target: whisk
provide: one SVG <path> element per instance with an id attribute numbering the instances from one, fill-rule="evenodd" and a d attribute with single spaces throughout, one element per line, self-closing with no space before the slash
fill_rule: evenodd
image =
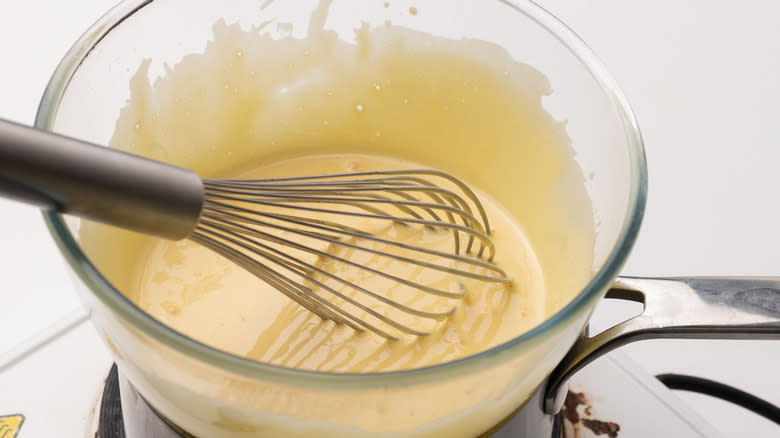
<path id="1" fill-rule="evenodd" d="M 432 169 L 371 171 L 297 177 L 240 180 L 200 178 L 194 171 L 0 120 L 0 195 L 57 211 L 172 240 L 187 238 L 231 260 L 316 315 L 362 332 L 368 330 L 390 339 L 398 339 L 397 332 L 421 336 L 430 334 L 378 309 L 377 303 L 412 317 L 436 320 L 449 316 L 456 308 L 419 308 L 392 298 L 385 290 L 373 290 L 338 273 L 348 269 L 410 289 L 457 302 L 466 292 L 463 287 L 444 287 L 395 275 L 382 269 L 389 260 L 455 278 L 506 284 L 511 281 L 503 270 L 493 263 L 495 252 L 488 219 L 481 201 L 467 185 L 450 174 Z M 393 226 L 414 227 L 422 232 L 447 233 L 451 250 L 441 250 L 422 243 L 398 241 L 381 231 Z M 339 254 L 345 250 L 365 254 L 373 263 L 364 263 Z M 334 263 L 343 267 L 330 269 Z"/>

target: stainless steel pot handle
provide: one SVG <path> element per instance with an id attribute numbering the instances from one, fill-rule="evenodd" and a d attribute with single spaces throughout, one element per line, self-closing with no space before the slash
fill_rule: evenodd
<path id="1" fill-rule="evenodd" d="M 639 315 L 591 337 L 583 333 L 548 379 L 544 402 L 545 413 L 554 414 L 559 411 L 565 399 L 568 379 L 580 369 L 602 355 L 618 347 L 638 340 L 663 338 L 714 339 L 780 339 L 780 277 L 720 277 L 655 278 L 619 277 L 605 297 L 635 301 L 645 304 L 643 312 Z"/>

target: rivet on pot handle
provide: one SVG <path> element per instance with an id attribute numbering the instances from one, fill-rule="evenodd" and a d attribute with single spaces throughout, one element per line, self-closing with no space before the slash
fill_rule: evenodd
<path id="1" fill-rule="evenodd" d="M 690 339 L 780 339 L 780 277 L 719 277 L 655 278 L 619 277 L 605 297 L 635 301 L 645 304 L 641 314 L 592 337 L 582 334 L 548 379 L 544 403 L 545 414 L 554 414 L 559 411 L 565 399 L 568 379 L 580 369 L 602 355 L 618 347 L 638 340 L 663 338 Z"/>

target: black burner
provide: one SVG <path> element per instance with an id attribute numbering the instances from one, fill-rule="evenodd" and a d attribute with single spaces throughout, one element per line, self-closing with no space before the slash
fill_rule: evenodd
<path id="1" fill-rule="evenodd" d="M 149 438 L 196 438 L 178 428 L 155 411 L 134 389 L 126 380 L 120 378 L 116 364 L 114 364 L 111 369 L 107 378 L 100 407 L 98 429 L 95 438 L 124 438 L 130 436 Z M 128 422 L 126 430 L 124 422 Z"/>
<path id="2" fill-rule="evenodd" d="M 106 380 L 100 407 L 98 429 L 95 438 L 125 438 L 124 422 L 122 414 L 117 365 L 115 363 L 112 367 Z"/>
<path id="3" fill-rule="evenodd" d="M 103 390 L 103 398 L 100 402 L 100 419 L 98 423 L 98 430 L 94 438 L 125 438 L 125 421 L 122 417 L 122 401 L 119 397 L 119 375 L 115 363 L 111 368 L 106 379 L 106 386 Z"/>
<path id="4" fill-rule="evenodd" d="M 111 369 L 107 378 L 100 406 L 98 428 L 95 438 L 126 438 L 125 419 L 132 422 L 131 430 L 137 430 L 139 435 L 148 438 L 195 438 L 170 423 L 155 412 L 144 400 L 141 396 L 127 385 L 123 385 L 123 389 L 127 391 L 125 404 L 132 407 L 126 418 L 123 414 L 120 385 L 120 381 L 116 364 L 114 364 Z M 528 430 L 521 424 L 513 424 L 517 422 L 510 420 L 489 436 L 498 438 L 520 437 L 527 435 L 521 431 Z M 559 415 L 555 418 L 552 437 L 564 437 L 561 415 Z"/>

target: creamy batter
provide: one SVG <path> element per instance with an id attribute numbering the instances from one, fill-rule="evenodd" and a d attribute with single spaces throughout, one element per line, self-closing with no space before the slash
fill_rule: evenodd
<path id="1" fill-rule="evenodd" d="M 417 317 L 395 311 L 384 303 L 374 303 L 373 308 L 413 327 L 434 332 L 423 338 L 405 335 L 400 341 L 388 341 L 374 334 L 357 334 L 352 328 L 324 321 L 241 268 L 191 241 L 154 243 L 140 266 L 135 287 L 139 305 L 161 321 L 194 338 L 230 352 L 265 362 L 292 367 L 325 371 L 360 372 L 397 370 L 437 364 L 475 353 L 533 327 L 545 318 L 544 285 L 541 270 L 520 228 L 495 203 L 482 196 L 491 222 L 496 250 L 496 263 L 511 275 L 513 284 L 489 282 L 442 273 L 348 248 L 335 249 L 337 256 L 425 285 L 447 290 L 463 286 L 467 297 L 455 301 L 405 287 L 391 280 L 332 262 L 323 266 L 345 279 L 420 310 L 446 309 L 453 304 L 457 310 L 451 317 L 438 321 Z M 310 175 L 397 168 L 413 169 L 420 166 L 380 157 L 350 154 L 333 156 L 311 156 L 269 164 L 240 175 L 245 178 Z M 452 235 L 447 232 L 432 232 L 419 227 L 391 225 L 377 232 L 380 237 L 446 252 L 452 252 Z M 319 278 L 345 293 L 355 296 L 354 291 L 334 282 Z M 418 259 L 441 264 L 441 257 L 418 255 Z M 375 250 L 394 252 L 386 244 L 373 244 Z M 471 268 L 471 272 L 489 274 L 486 268 Z M 301 241 L 301 236 L 287 235 L 290 239 Z"/>
<path id="2" fill-rule="evenodd" d="M 539 102 L 550 89 L 543 75 L 513 59 L 500 48 L 478 41 L 445 39 L 391 26 L 359 30 L 354 45 L 320 28 L 309 39 L 277 38 L 218 22 L 214 37 L 202 54 L 188 55 L 151 84 L 146 63 L 133 78 L 130 101 L 122 111 L 111 146 L 192 168 L 205 177 L 264 177 L 389 168 L 432 166 L 457 175 L 481 193 L 494 229 L 498 264 L 515 280 L 510 288 L 496 283 L 470 284 L 468 294 L 452 317 L 436 322 L 431 336 L 391 342 L 323 321 L 230 262 L 190 242 L 166 242 L 94 224 L 82 224 L 82 243 L 109 279 L 132 300 L 160 321 L 198 340 L 231 353 L 274 364 L 316 370 L 362 372 L 397 370 L 436 364 L 477 353 L 519 335 L 543 321 L 578 292 L 591 276 L 593 233 L 590 205 L 580 168 L 574 162 L 562 124 L 552 119 Z"/>

